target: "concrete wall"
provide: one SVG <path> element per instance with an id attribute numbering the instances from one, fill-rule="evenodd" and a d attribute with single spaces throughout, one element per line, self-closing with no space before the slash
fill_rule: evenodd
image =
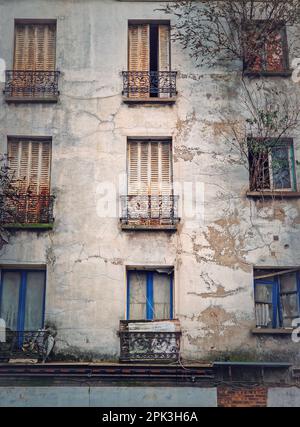
<path id="1" fill-rule="evenodd" d="M 271 407 L 300 407 L 300 390 L 298 387 L 294 387 L 284 388 L 279 387 L 275 388 L 272 388 L 268 390 L 268 406 Z"/>
<path id="2" fill-rule="evenodd" d="M 61 71 L 59 103 L 53 105 L 39 104 L 7 105 L 0 94 L 0 152 L 6 151 L 8 135 L 52 136 L 52 189 L 56 196 L 54 230 L 42 233 L 22 231 L 15 233 L 0 253 L 2 265 L 45 265 L 47 270 L 46 320 L 54 323 L 58 331 L 56 349 L 69 355 L 110 359 L 118 358 L 119 351 L 118 324 L 126 312 L 126 266 L 175 266 L 174 314 L 182 322 L 182 355 L 187 359 L 200 359 L 228 357 L 254 359 L 295 359 L 299 353 L 297 345 L 292 343 L 290 338 L 256 338 L 249 332 L 255 325 L 253 293 L 253 266 L 294 266 L 300 264 L 299 230 L 300 214 L 298 200 L 279 200 L 258 204 L 245 197 L 248 186 L 248 172 L 229 158 L 223 134 L 222 113 L 239 108 L 237 102 L 240 86 L 240 64 L 234 64 L 226 69 L 196 67 L 189 55 L 176 44 L 172 44 L 172 69 L 178 70 L 178 98 L 174 106 L 139 106 L 131 108 L 121 102 L 122 80 L 119 72 L 127 69 L 127 24 L 129 19 L 166 19 L 154 2 L 85 1 L 1 0 L 0 5 L 0 55 L 11 70 L 13 63 L 14 18 L 42 18 L 57 19 L 57 68 Z M 131 136 L 171 136 L 173 141 L 174 181 L 180 184 L 204 182 L 204 222 L 183 212 L 177 233 L 155 232 L 124 232 L 120 230 L 118 216 L 102 218 L 96 213 L 99 200 L 99 185 L 106 183 L 118 185 L 120 176 L 126 175 L 126 139 Z M 276 84 L 286 86 L 295 91 L 299 88 L 289 80 L 274 78 Z M 300 149 L 298 136 L 293 134 L 296 146 L 296 160 L 300 160 Z"/>
<path id="3" fill-rule="evenodd" d="M 227 386 L 215 388 L 185 387 L 118 387 L 114 386 L 110 387 L 54 387 L 0 387 L 0 407 L 113 407 L 217 407 L 300 407 L 300 390 L 296 387 L 282 387 L 270 388 L 262 387 L 240 388 Z"/>
<path id="4" fill-rule="evenodd" d="M 109 407 L 213 407 L 217 406 L 217 394 L 215 388 L 173 387 L 4 387 L 0 387 L 0 407 Z"/>

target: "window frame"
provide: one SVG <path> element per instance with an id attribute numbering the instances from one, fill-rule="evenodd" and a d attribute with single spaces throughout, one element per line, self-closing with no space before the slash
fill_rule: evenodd
<path id="1" fill-rule="evenodd" d="M 252 189 L 250 188 L 250 191 L 258 191 L 265 192 L 263 191 L 280 192 L 297 192 L 297 181 L 296 166 L 295 155 L 294 138 L 283 138 L 278 139 L 279 144 L 275 147 L 267 147 L 268 165 L 269 181 L 270 183 L 269 188 L 267 187 Z M 274 178 L 272 148 L 285 148 L 288 150 L 288 154 L 289 170 L 291 186 L 290 188 L 274 188 Z M 251 187 L 251 172 L 250 155 L 252 155 L 249 148 L 248 160 L 249 166 L 249 186 Z"/>
<path id="2" fill-rule="evenodd" d="M 170 196 L 174 196 L 174 172 L 173 141 L 172 137 L 159 137 L 153 136 L 155 137 L 128 137 L 126 145 L 126 195 L 138 196 L 140 193 L 136 191 L 136 194 L 132 194 L 129 192 L 130 188 L 130 170 L 129 145 L 131 144 L 146 143 L 169 144 L 169 154 L 170 160 L 169 158 L 170 176 Z M 151 170 L 152 164 L 150 157 L 149 171 L 151 176 L 152 168 Z M 137 160 L 137 168 L 140 169 L 142 164 Z M 161 184 L 162 180 L 158 183 Z M 139 181 L 139 184 L 143 181 Z M 161 191 L 160 194 L 164 194 Z M 152 193 L 147 195 L 151 195 Z"/>
<path id="3" fill-rule="evenodd" d="M 299 316 L 300 314 L 300 269 L 297 271 L 295 271 L 296 277 L 296 284 L 297 290 L 292 292 L 281 292 L 280 276 L 285 274 L 283 270 L 281 275 L 274 275 L 274 277 L 263 279 L 254 279 L 254 308 L 257 306 L 255 305 L 261 303 L 266 304 L 272 304 L 272 329 L 286 329 L 290 327 L 283 326 L 283 310 L 281 300 L 281 295 L 294 294 L 298 295 L 298 304 Z M 259 286 L 265 286 L 270 284 L 272 287 L 272 303 L 261 302 L 256 300 L 255 296 L 256 292 L 256 288 Z M 263 329 L 265 327 L 259 326 Z"/>
<path id="4" fill-rule="evenodd" d="M 260 58 L 262 66 L 260 70 L 254 70 L 247 67 L 246 60 L 246 52 L 247 48 L 244 46 L 243 53 L 243 73 L 246 75 L 253 76 L 257 75 L 266 76 L 290 76 L 291 74 L 289 56 L 289 51 L 287 30 L 286 26 L 284 22 L 277 22 L 277 32 L 281 35 L 282 57 L 282 63 L 283 65 L 282 70 L 267 70 L 266 68 L 268 64 L 265 59 L 266 55 L 266 46 L 264 43 L 262 55 L 256 55 Z M 253 24 L 256 26 L 262 25 L 266 20 L 261 19 L 259 20 L 255 20 L 251 22 L 247 21 L 243 22 L 242 26 L 242 30 L 243 34 L 247 36 L 247 31 L 252 29 L 248 27 Z"/>
<path id="5" fill-rule="evenodd" d="M 19 144 L 28 141 L 28 143 L 44 143 L 49 145 L 49 155 L 48 186 L 48 190 L 47 195 L 51 195 L 52 175 L 52 171 L 53 149 L 53 143 L 52 136 L 33 136 L 25 135 L 27 136 L 17 135 L 7 135 L 7 141 L 6 145 L 7 149 L 6 150 L 8 158 L 8 164 L 10 167 L 10 163 L 11 159 L 8 155 L 10 150 L 10 144 L 17 143 Z M 29 173 L 31 173 L 31 169 L 30 167 Z M 14 171 L 12 172 L 16 172 L 18 171 Z M 40 182 L 38 185 L 40 186 Z"/>
<path id="6" fill-rule="evenodd" d="M 13 48 L 12 52 L 13 56 L 12 61 L 13 67 L 11 68 L 15 71 L 18 71 L 15 67 L 16 42 L 16 37 L 17 33 L 16 29 L 18 25 L 51 25 L 55 26 L 55 43 L 54 50 L 53 54 L 55 63 L 53 72 L 57 69 L 57 19 L 41 19 L 37 18 L 37 19 L 16 18 L 15 20 L 14 18 L 14 25 L 13 29 L 14 33 L 13 40 Z"/>
<path id="7" fill-rule="evenodd" d="M 129 35 L 130 27 L 132 26 L 141 25 L 158 26 L 162 25 L 163 26 L 168 26 L 169 28 L 169 39 L 168 44 L 169 42 L 169 68 L 170 72 L 172 69 L 172 58 L 171 49 L 172 45 L 171 40 L 171 22 L 170 20 L 156 19 L 151 20 L 143 19 L 129 19 L 127 22 L 127 68 L 129 71 Z M 150 46 L 150 39 L 149 41 L 149 59 L 151 55 Z M 157 54 L 159 55 L 159 45 Z M 150 32 L 149 34 L 149 39 L 150 37 Z"/>
<path id="8" fill-rule="evenodd" d="M 17 331 L 24 332 L 25 318 L 25 310 L 27 287 L 27 273 L 34 272 L 39 272 L 44 274 L 43 291 L 42 314 L 42 323 L 40 328 L 43 328 L 45 324 L 45 319 L 46 297 L 46 284 L 47 280 L 46 269 L 39 268 L 35 269 L 31 268 L 30 269 L 20 268 L 1 268 L 0 273 L 0 318 L 2 314 L 2 297 L 3 287 L 4 273 L 19 273 L 21 277 L 20 278 L 20 284 L 18 306 Z"/>
<path id="9" fill-rule="evenodd" d="M 155 269 L 130 269 L 130 268 L 126 270 L 126 293 L 127 297 L 126 312 L 126 320 L 131 321 L 130 314 L 130 275 L 132 272 L 137 273 L 146 273 L 147 278 L 146 281 L 146 319 L 140 319 L 140 321 L 151 321 L 155 320 L 153 317 L 153 274 L 155 271 Z M 174 271 L 169 275 L 170 279 L 170 315 L 169 319 L 158 319 L 161 320 L 174 320 L 174 314 L 173 310 L 174 306 Z"/>

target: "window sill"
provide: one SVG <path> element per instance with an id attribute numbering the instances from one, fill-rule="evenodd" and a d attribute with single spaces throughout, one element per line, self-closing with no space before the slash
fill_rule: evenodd
<path id="1" fill-rule="evenodd" d="M 53 224 L 49 223 L 35 223 L 21 224 L 16 223 L 12 224 L 6 224 L 3 226 L 5 229 L 22 230 L 33 230 L 31 231 L 37 230 L 41 231 L 46 230 L 52 230 L 53 228 Z"/>
<path id="2" fill-rule="evenodd" d="M 43 97 L 38 97 L 20 96 L 14 97 L 7 96 L 6 95 L 5 100 L 7 103 L 57 103 L 58 101 L 59 96 Z"/>
<path id="3" fill-rule="evenodd" d="M 270 197 L 271 198 L 296 198 L 300 197 L 300 192 L 294 191 L 271 191 L 266 190 L 262 191 L 247 191 L 246 194 L 247 197 L 260 198 Z"/>
<path id="4" fill-rule="evenodd" d="M 149 97 L 143 98 L 134 98 L 124 97 L 123 95 L 123 102 L 126 104 L 151 104 L 166 105 L 170 105 L 175 103 L 176 101 L 176 97 L 162 98 Z"/>
<path id="5" fill-rule="evenodd" d="M 176 232 L 177 230 L 177 224 L 157 224 L 159 225 L 151 224 L 130 224 L 126 223 L 128 224 L 121 224 L 121 229 L 125 231 L 163 231 Z"/>
<path id="6" fill-rule="evenodd" d="M 269 328 L 257 327 L 251 330 L 252 334 L 257 335 L 291 335 L 291 334 L 293 330 L 292 328 Z"/>
<path id="7" fill-rule="evenodd" d="M 243 73 L 244 76 L 249 77 L 289 77 L 291 76 L 293 71 L 292 70 L 278 71 L 246 71 L 246 69 Z"/>

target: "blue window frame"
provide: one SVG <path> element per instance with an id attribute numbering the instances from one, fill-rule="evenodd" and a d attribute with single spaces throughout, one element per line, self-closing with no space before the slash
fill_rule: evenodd
<path id="1" fill-rule="evenodd" d="M 254 280 L 255 296 L 257 326 L 277 328 L 286 327 L 291 327 L 293 319 L 300 317 L 300 271 L 284 273 L 284 271 L 279 274 L 271 277 Z"/>
<path id="2" fill-rule="evenodd" d="M 8 328 L 13 331 L 36 331 L 44 326 L 45 301 L 46 279 L 46 270 L 40 270 L 2 269 L 1 273 L 0 290 L 0 317 L 4 319 Z"/>
<path id="3" fill-rule="evenodd" d="M 127 270 L 127 320 L 144 320 L 173 319 L 173 273 L 160 272 L 156 270 Z"/>

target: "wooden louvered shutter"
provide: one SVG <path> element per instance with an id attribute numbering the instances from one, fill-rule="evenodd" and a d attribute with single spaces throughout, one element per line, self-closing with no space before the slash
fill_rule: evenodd
<path id="1" fill-rule="evenodd" d="M 159 72 L 170 72 L 170 26 L 168 25 L 158 25 L 159 48 L 158 56 L 159 60 Z M 161 78 L 161 87 L 164 83 L 166 87 L 170 87 L 169 77 L 166 73 L 165 78 Z M 159 92 L 161 98 L 168 98 L 171 94 L 162 89 Z"/>
<path id="2" fill-rule="evenodd" d="M 127 153 L 128 159 L 128 195 L 134 195 L 138 194 L 139 186 L 139 147 L 138 143 L 130 142 L 128 144 L 128 155 Z"/>
<path id="3" fill-rule="evenodd" d="M 150 142 L 149 144 L 150 154 L 149 158 L 150 166 L 150 178 L 149 193 L 152 195 L 159 195 L 160 193 L 160 143 L 154 142 Z"/>
<path id="4" fill-rule="evenodd" d="M 270 35 L 267 42 L 265 47 L 266 51 L 265 53 L 266 57 L 266 71 L 275 71 L 279 72 L 284 71 L 284 54 L 283 47 L 282 32 L 277 32 Z"/>
<path id="5" fill-rule="evenodd" d="M 140 25 L 130 25 L 128 32 L 128 70 L 134 72 L 145 72 L 138 75 L 129 74 L 129 85 L 130 89 L 129 94 L 130 97 L 139 97 L 141 98 L 149 96 L 150 86 L 149 77 L 148 73 L 150 69 L 150 26 L 147 24 L 142 24 Z"/>
<path id="6" fill-rule="evenodd" d="M 16 70 L 49 71 L 55 71 L 55 57 L 56 35 L 56 28 L 55 24 L 16 24 L 15 33 L 14 69 Z"/>
<path id="7" fill-rule="evenodd" d="M 28 30 L 27 26 L 23 25 L 16 25 L 15 30 L 15 39 L 14 62 L 14 69 L 17 70 L 26 70 L 29 68 L 27 68 L 29 64 L 28 53 Z"/>
<path id="8" fill-rule="evenodd" d="M 36 30 L 36 70 L 43 71 L 55 71 L 55 62 L 56 32 L 56 28 L 54 24 L 44 24 L 42 25 L 36 25 L 35 32 Z"/>
<path id="9" fill-rule="evenodd" d="M 161 194 L 164 195 L 171 195 L 172 193 L 172 179 L 173 181 L 172 172 L 172 167 L 171 148 L 171 144 L 167 142 L 161 142 L 161 178 L 160 176 Z"/>
<path id="10" fill-rule="evenodd" d="M 130 141 L 128 144 L 128 195 L 170 195 L 172 191 L 172 176 L 171 153 L 171 145 L 169 142 L 145 141 Z"/>
<path id="11" fill-rule="evenodd" d="M 44 194 L 48 195 L 50 188 L 50 174 L 51 152 L 51 143 L 48 141 L 37 141 L 23 140 L 17 141 L 13 140 L 9 141 L 8 148 L 9 164 L 15 183 L 22 192 L 25 193 L 29 191 L 35 195 Z"/>

